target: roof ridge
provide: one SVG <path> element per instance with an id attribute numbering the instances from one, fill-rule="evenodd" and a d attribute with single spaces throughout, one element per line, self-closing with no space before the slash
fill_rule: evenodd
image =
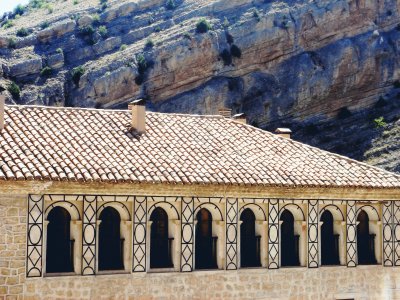
<path id="1" fill-rule="evenodd" d="M 9 104 L 6 104 L 5 107 L 9 107 L 26 108 L 34 108 L 50 110 L 62 110 L 83 111 L 106 112 L 116 112 L 114 113 L 121 112 L 129 112 L 129 109 L 109 109 L 78 107 L 68 107 L 62 106 L 58 107 L 56 106 L 34 105 Z M 208 115 L 194 114 L 174 113 L 160 112 L 150 111 L 146 110 L 146 113 L 164 115 L 176 116 L 185 117 L 210 118 L 216 118 L 218 119 L 225 118 L 221 115 Z"/>

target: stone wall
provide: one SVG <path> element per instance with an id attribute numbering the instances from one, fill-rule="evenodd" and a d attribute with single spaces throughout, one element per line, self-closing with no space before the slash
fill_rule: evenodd
<path id="1" fill-rule="evenodd" d="M 320 299 L 400 299 L 400 271 L 395 268 L 386 268 L 379 266 L 364 266 L 356 268 L 336 267 L 328 267 L 316 269 L 294 268 L 276 270 L 258 269 L 252 269 L 233 271 L 196 271 L 192 273 L 142 273 L 136 274 L 92 276 L 40 278 L 36 279 L 27 279 L 24 287 L 25 299 L 160 299 Z"/>
<path id="2" fill-rule="evenodd" d="M 25 266 L 26 256 L 26 240 L 27 206 L 26 196 L 16 195 L 11 195 L 9 196 L 0 196 L 0 299 L 4 299 L 3 295 L 8 295 L 6 299 L 17 299 L 23 292 L 24 287 L 26 270 Z"/>

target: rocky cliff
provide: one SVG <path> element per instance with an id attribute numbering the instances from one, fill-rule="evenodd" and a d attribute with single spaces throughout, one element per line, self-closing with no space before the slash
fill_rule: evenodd
<path id="1" fill-rule="evenodd" d="M 269 130 L 279 126 L 291 126 L 295 131 L 294 137 L 305 142 L 399 171 L 400 163 L 395 154 L 398 150 L 400 137 L 398 126 L 400 114 L 398 93 L 400 74 L 400 1 L 396 0 L 228 0 L 171 0 L 101 1 L 51 0 L 45 5 L 32 7 L 13 20 L 2 19 L 3 29 L 0 29 L 0 84 L 10 87 L 13 81 L 21 90 L 20 94 L 11 88 L 8 101 L 29 104 L 80 106 L 110 108 L 126 108 L 128 102 L 136 98 L 146 98 L 149 108 L 156 111 L 214 114 L 223 106 L 232 108 L 234 112 L 245 112 L 250 123 Z M 385 148 L 389 136 L 394 147 Z M 353 149 L 358 140 L 358 151 Z"/>

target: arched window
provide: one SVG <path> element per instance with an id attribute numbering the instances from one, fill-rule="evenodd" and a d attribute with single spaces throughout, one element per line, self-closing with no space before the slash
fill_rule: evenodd
<path id="1" fill-rule="evenodd" d="M 323 223 L 321 227 L 321 265 L 339 265 L 339 235 L 334 233 L 334 219 L 332 214 L 329 210 L 325 210 L 321 217 L 321 222 Z"/>
<path id="2" fill-rule="evenodd" d="M 300 266 L 299 255 L 299 235 L 295 235 L 294 228 L 294 216 L 289 210 L 285 209 L 282 213 L 280 219 L 282 221 L 281 228 L 281 243 L 280 241 L 281 247 L 281 266 Z"/>
<path id="3" fill-rule="evenodd" d="M 260 236 L 256 236 L 255 226 L 255 222 L 256 218 L 252 210 L 247 207 L 242 213 L 240 219 L 243 222 L 240 226 L 240 236 L 241 238 L 240 243 L 241 257 L 241 267 L 256 267 L 261 266 L 260 259 Z"/>
<path id="4" fill-rule="evenodd" d="M 120 225 L 121 219 L 119 214 L 117 210 L 111 207 L 106 207 L 101 213 L 99 217 L 101 221 L 99 228 L 99 270 L 119 270 L 123 269 L 123 245 L 124 241 L 121 237 L 120 230 Z"/>
<path id="5" fill-rule="evenodd" d="M 217 268 L 216 254 L 217 252 L 217 237 L 212 237 L 212 215 L 207 209 L 203 208 L 197 213 L 197 219 L 195 239 L 195 265 L 196 269 L 213 269 Z"/>
<path id="6" fill-rule="evenodd" d="M 68 211 L 64 208 L 58 206 L 53 208 L 49 213 L 47 218 L 48 222 L 47 229 L 47 237 L 46 260 L 46 273 L 52 273 L 73 272 L 73 241 L 70 237 L 70 225 L 71 217 Z"/>
<path id="7" fill-rule="evenodd" d="M 151 228 L 150 255 L 150 268 L 168 268 L 173 267 L 171 254 L 172 250 L 172 239 L 169 239 L 168 228 L 168 216 L 165 210 L 159 207 L 151 213 L 150 221 L 152 221 Z"/>
<path id="8" fill-rule="evenodd" d="M 361 210 L 357 218 L 358 223 L 357 228 L 357 246 L 358 260 L 358 264 L 375 264 L 377 263 L 375 255 L 375 234 L 370 234 L 369 229 L 369 217 L 367 213 L 363 210 Z"/>

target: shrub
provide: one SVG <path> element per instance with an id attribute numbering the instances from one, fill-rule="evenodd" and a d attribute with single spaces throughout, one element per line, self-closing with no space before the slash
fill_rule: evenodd
<path id="1" fill-rule="evenodd" d="M 167 0 L 166 4 L 166 8 L 170 10 L 172 10 L 176 8 L 176 5 L 174 0 Z"/>
<path id="2" fill-rule="evenodd" d="M 53 13 L 54 9 L 53 9 L 52 5 L 48 4 L 46 4 L 45 8 L 47 9 L 48 13 L 49 14 Z"/>
<path id="3" fill-rule="evenodd" d="M 146 48 L 150 48 L 154 47 L 154 41 L 153 43 L 152 39 L 148 39 L 145 44 L 145 45 Z"/>
<path id="4" fill-rule="evenodd" d="M 119 50 L 122 51 L 123 51 L 127 49 L 127 45 L 125 44 L 123 44 L 121 45 Z"/>
<path id="5" fill-rule="evenodd" d="M 58 54 L 62 54 L 63 52 L 64 51 L 60 48 L 57 48 L 56 51 Z"/>
<path id="6" fill-rule="evenodd" d="M 223 26 L 224 27 L 226 28 L 229 27 L 230 24 L 228 19 L 226 18 L 228 17 L 224 17 Z"/>
<path id="7" fill-rule="evenodd" d="M 48 77 L 52 75 L 53 71 L 53 69 L 47 66 L 45 67 L 41 70 L 40 75 L 43 77 Z"/>
<path id="8" fill-rule="evenodd" d="M 400 81 L 398 80 L 397 80 L 393 83 L 393 87 L 397 89 L 398 88 L 400 88 Z"/>
<path id="9" fill-rule="evenodd" d="M 73 3 L 73 5 L 75 5 L 79 4 L 79 1 L 78 0 L 74 0 Z"/>
<path id="10" fill-rule="evenodd" d="M 108 34 L 108 30 L 107 30 L 106 26 L 100 26 L 98 29 L 98 33 L 104 38 L 106 38 Z"/>
<path id="11" fill-rule="evenodd" d="M 232 56 L 230 52 L 228 51 L 230 50 L 224 49 L 221 53 L 220 55 L 224 62 L 225 63 L 223 64 L 227 66 L 232 64 Z"/>
<path id="12" fill-rule="evenodd" d="M 376 128 L 381 128 L 386 126 L 388 124 L 385 121 L 384 117 L 382 115 L 381 117 L 374 119 L 374 124 Z"/>
<path id="13" fill-rule="evenodd" d="M 43 29 L 48 28 L 50 24 L 49 23 L 48 21 L 44 21 L 44 22 L 40 24 L 40 28 Z"/>
<path id="14" fill-rule="evenodd" d="M 92 16 L 92 20 L 93 24 L 97 26 L 98 25 L 100 24 L 100 16 L 97 14 L 93 14 Z"/>
<path id="15" fill-rule="evenodd" d="M 108 1 L 109 0 L 100 0 L 100 4 L 106 4 Z"/>
<path id="16" fill-rule="evenodd" d="M 15 15 L 23 15 L 26 10 L 26 6 L 20 4 L 16 6 L 13 11 Z"/>
<path id="17" fill-rule="evenodd" d="M 20 94 L 21 92 L 19 87 L 15 82 L 11 82 L 8 86 L 7 88 L 8 92 L 12 95 L 13 99 L 17 100 L 20 99 Z"/>
<path id="18" fill-rule="evenodd" d="M 107 3 L 103 3 L 101 6 L 101 10 L 104 11 L 106 9 L 107 9 L 108 6 Z"/>
<path id="19" fill-rule="evenodd" d="M 12 20 L 7 20 L 2 26 L 3 30 L 4 29 L 10 28 L 14 26 L 14 24 Z"/>
<path id="20" fill-rule="evenodd" d="M 156 32 L 160 32 L 161 31 L 161 27 L 160 26 L 156 26 L 158 27 L 155 27 L 154 31 Z"/>
<path id="21" fill-rule="evenodd" d="M 199 33 L 205 33 L 212 29 L 212 27 L 210 23 L 204 18 L 203 18 L 199 20 L 196 25 L 196 31 Z"/>
<path id="22" fill-rule="evenodd" d="M 257 19 L 258 22 L 261 20 L 260 15 L 257 9 L 256 8 L 253 12 L 253 17 Z"/>
<path id="23" fill-rule="evenodd" d="M 241 58 L 242 54 L 241 50 L 237 45 L 233 44 L 231 47 L 231 52 L 232 56 L 236 57 L 237 58 Z"/>
<path id="24" fill-rule="evenodd" d="M 89 25 L 87 26 L 83 26 L 79 28 L 79 30 L 80 34 L 86 37 L 91 36 L 93 35 L 95 31 L 93 27 L 94 26 Z"/>
<path id="25" fill-rule="evenodd" d="M 188 32 L 186 32 L 183 34 L 184 38 L 191 39 L 192 38 L 190 33 Z"/>
<path id="26" fill-rule="evenodd" d="M 340 119 L 345 119 L 351 116 L 352 115 L 350 110 L 346 107 L 344 107 L 340 109 L 337 115 L 337 118 Z"/>
<path id="27" fill-rule="evenodd" d="M 16 48 L 16 44 L 17 42 L 15 38 L 14 37 L 10 37 L 12 38 L 9 38 L 8 43 L 8 47 L 12 49 L 15 49 Z"/>
<path id="28" fill-rule="evenodd" d="M 24 37 L 29 35 L 29 31 L 25 28 L 23 27 L 19 29 L 18 29 L 16 33 L 17 36 L 20 37 Z"/>
<path id="29" fill-rule="evenodd" d="M 138 54 L 136 58 L 138 67 L 138 70 L 139 74 L 143 75 L 147 69 L 148 68 L 148 64 L 146 59 L 143 54 Z"/>
<path id="30" fill-rule="evenodd" d="M 234 39 L 232 35 L 228 32 L 226 32 L 226 39 L 228 44 L 232 44 L 234 43 Z"/>
<path id="31" fill-rule="evenodd" d="M 37 8 L 37 9 L 41 8 L 45 5 L 45 1 L 43 0 L 30 0 L 29 3 L 29 5 L 33 8 Z"/>
<path id="32" fill-rule="evenodd" d="M 73 83 L 74 81 L 75 85 L 79 86 L 79 83 L 80 79 L 85 72 L 85 70 L 83 66 L 80 66 L 73 68 L 71 72 Z"/>

